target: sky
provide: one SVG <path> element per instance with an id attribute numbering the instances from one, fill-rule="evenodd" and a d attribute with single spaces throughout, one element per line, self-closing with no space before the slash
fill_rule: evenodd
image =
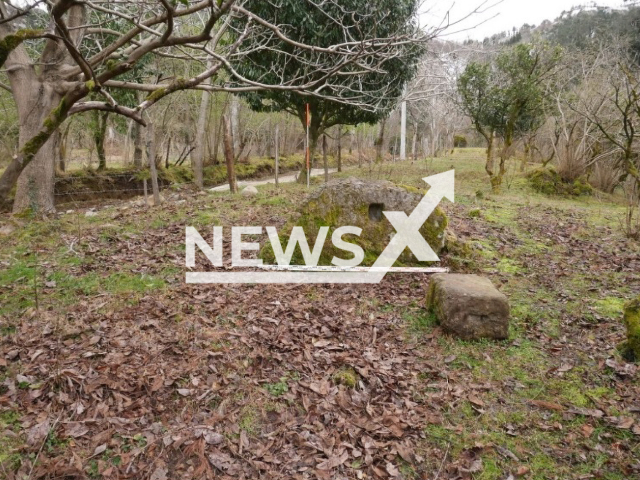
<path id="1" fill-rule="evenodd" d="M 563 11 L 570 10 L 572 6 L 581 5 L 591 5 L 595 4 L 600 6 L 619 7 L 624 4 L 622 0 L 599 0 L 595 1 L 567 0 L 501 0 L 488 0 L 484 5 L 482 13 L 475 14 L 458 25 L 451 26 L 441 38 L 461 41 L 469 38 L 477 40 L 481 40 L 495 33 L 519 27 L 526 23 L 537 26 L 545 19 L 553 20 L 559 16 Z M 482 4 L 483 0 L 427 0 L 425 8 L 429 10 L 421 15 L 421 22 L 433 26 L 439 24 L 449 11 L 451 22 L 460 20 Z"/>

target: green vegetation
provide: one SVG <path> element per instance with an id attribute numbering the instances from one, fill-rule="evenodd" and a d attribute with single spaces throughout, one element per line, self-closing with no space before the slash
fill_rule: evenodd
<path id="1" fill-rule="evenodd" d="M 270 112 L 283 111 L 293 113 L 305 125 L 305 110 L 308 103 L 311 115 L 309 128 L 310 132 L 311 149 L 315 151 L 320 135 L 335 125 L 357 125 L 363 123 L 373 124 L 387 117 L 416 71 L 417 62 L 423 51 L 423 46 L 407 43 L 398 46 L 399 53 L 381 62 L 379 68 L 358 76 L 359 92 L 359 102 L 376 104 L 376 109 L 367 109 L 347 103 L 340 103 L 315 96 L 299 95 L 277 89 L 246 93 L 244 97 L 253 110 Z M 415 0 L 370 0 L 365 4 L 360 0 L 342 0 L 340 4 L 326 4 L 323 9 L 302 9 L 298 0 L 286 0 L 275 4 L 258 0 L 251 0 L 244 6 L 267 21 L 279 24 L 282 33 L 295 41 L 326 48 L 344 41 L 342 28 L 327 28 L 328 18 L 337 25 L 358 22 L 358 28 L 349 33 L 354 41 L 363 40 L 373 29 L 380 38 L 389 38 L 396 35 L 405 35 L 409 37 L 415 33 L 415 26 L 412 21 L 419 7 L 419 2 Z M 305 69 L 308 62 L 319 62 L 326 55 L 317 51 L 302 51 L 295 57 L 283 56 L 278 51 L 279 40 L 273 37 L 273 49 L 258 49 L 234 65 L 241 75 L 260 82 L 288 82 L 299 76 L 301 69 Z M 352 80 L 346 76 L 334 78 L 325 88 L 327 96 L 354 95 L 341 90 L 351 84 Z M 310 72 L 306 70 L 305 79 L 309 82 L 324 80 L 324 71 Z M 384 96 L 380 96 L 381 89 L 385 91 Z M 281 19 L 287 19 L 283 25 Z"/>
<path id="2" fill-rule="evenodd" d="M 531 171 L 527 176 L 534 190 L 547 195 L 567 195 L 572 196 L 591 195 L 593 192 L 593 188 L 584 178 L 579 178 L 570 182 L 565 182 L 555 169 L 551 168 L 540 168 Z"/>
<path id="3" fill-rule="evenodd" d="M 624 355 L 631 360 L 635 361 L 640 360 L 640 297 L 639 297 L 625 305 L 624 316 L 624 321 L 627 331 L 627 339 L 623 349 Z"/>
<path id="4" fill-rule="evenodd" d="M 344 367 L 334 373 L 332 377 L 335 383 L 352 389 L 356 387 L 358 383 L 358 375 L 353 368 L 349 367 Z"/>
<path id="5" fill-rule="evenodd" d="M 392 460 L 408 479 L 437 472 L 447 451 L 446 468 L 464 464 L 472 456 L 483 464 L 470 478 L 500 480 L 526 466 L 525 479 L 597 477 L 609 480 L 627 480 L 626 468 L 633 463 L 639 443 L 630 428 L 621 428 L 614 420 L 637 416 L 628 410 L 638 386 L 621 370 L 630 350 L 611 347 L 626 337 L 625 322 L 635 331 L 640 283 L 625 267 L 640 247 L 624 238 L 617 220 L 625 210 L 622 196 L 550 196 L 534 190 L 523 172 L 507 175 L 502 193 L 492 193 L 483 176 L 482 149 L 457 150 L 444 158 L 352 169 L 339 175 L 376 179 L 383 173 L 395 183 L 422 190 L 424 176 L 449 169 L 453 162 L 456 170 L 456 204 L 442 203 L 457 236 L 447 238 L 443 264 L 455 270 L 486 274 L 509 298 L 513 314 L 508 342 L 465 342 L 443 335 L 425 305 L 426 280 L 397 275 L 345 306 L 355 310 L 340 310 L 340 319 L 367 319 L 367 327 L 345 341 L 363 342 L 383 362 L 398 358 L 403 362 L 424 359 L 429 368 L 408 370 L 400 363 L 369 373 L 349 357 L 340 328 L 334 329 L 323 319 L 337 289 L 321 286 L 297 290 L 292 296 L 264 296 L 269 313 L 255 317 L 256 301 L 234 302 L 233 289 L 192 290 L 184 285 L 183 225 L 207 226 L 261 223 L 265 219 L 281 226 L 309 194 L 304 185 L 261 186 L 255 198 L 223 193 L 198 196 L 176 189 L 188 201 L 165 204 L 143 212 L 109 206 L 90 219 L 74 212 L 47 221 L 14 219 L 16 231 L 6 238 L 0 261 L 0 331 L 3 341 L 16 343 L 27 327 L 42 333 L 41 317 L 55 328 L 44 340 L 77 349 L 98 335 L 106 337 L 98 345 L 130 352 L 130 345 L 121 350 L 109 335 L 135 328 L 138 336 L 153 345 L 167 345 L 162 359 L 176 368 L 183 361 L 179 387 L 195 390 L 190 377 L 213 366 L 218 373 L 200 384 L 202 390 L 224 388 L 221 379 L 235 390 L 218 390 L 199 401 L 195 393 L 185 396 L 160 397 L 156 392 L 144 393 L 164 407 L 157 421 L 182 414 L 211 416 L 227 411 L 234 428 L 221 433 L 231 440 L 274 432 L 272 422 L 306 416 L 308 407 L 301 398 L 326 387 L 348 397 L 370 391 L 374 375 L 404 375 L 401 380 L 418 379 L 407 400 L 419 404 L 430 415 L 417 424 L 425 436 L 414 443 L 423 461 Z M 108 451 L 92 459 L 94 446 L 80 453 L 81 439 L 68 440 L 61 426 L 42 443 L 45 455 L 67 455 L 72 448 L 83 460 L 84 473 L 98 478 L 102 469 L 120 462 L 123 454 L 158 446 L 141 435 L 109 440 Z M 305 327 L 305 313 L 315 317 L 312 328 L 304 332 L 312 362 L 331 360 L 330 368 L 313 371 L 287 352 L 289 337 L 278 336 L 285 348 L 277 350 L 270 338 L 258 361 L 239 339 L 268 338 L 279 329 Z M 0 416 L 0 431 L 10 430 L 17 435 L 0 435 L 0 463 L 15 470 L 28 451 L 19 411 L 13 408 Z M 68 380 L 51 383 L 45 377 L 14 384 L 21 399 L 48 385 L 55 392 L 67 392 Z M 4 378 L 14 378 L 29 361 L 21 352 L 20 360 L 0 368 Z M 93 347 L 86 368 L 101 367 L 105 350 Z M 574 408 L 607 411 L 601 418 L 569 412 Z M 364 461 L 351 459 L 344 466 L 364 471 Z M 159 323 L 157 327 L 135 323 L 149 316 Z M 332 344 L 311 345 L 323 334 Z M 267 376 L 255 377 L 260 365 L 269 369 Z M 34 279 L 38 289 L 39 310 L 35 305 Z M 388 349 L 400 337 L 402 349 Z M 241 294 L 250 295 L 257 288 L 249 285 Z M 129 358 L 148 348 L 144 342 Z M 288 303 L 305 306 L 286 310 Z"/>

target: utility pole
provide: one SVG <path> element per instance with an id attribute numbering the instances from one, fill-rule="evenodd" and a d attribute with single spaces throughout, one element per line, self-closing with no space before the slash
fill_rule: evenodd
<path id="1" fill-rule="evenodd" d="M 406 124 L 407 104 L 404 99 L 401 104 L 401 125 L 400 146 L 400 150 L 399 157 L 400 161 L 406 160 Z"/>

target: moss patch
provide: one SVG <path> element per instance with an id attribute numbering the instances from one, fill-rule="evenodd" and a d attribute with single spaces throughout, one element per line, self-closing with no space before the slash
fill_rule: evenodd
<path id="1" fill-rule="evenodd" d="M 639 297 L 626 304 L 624 314 L 624 321 L 627 331 L 627 340 L 623 347 L 623 354 L 628 360 L 635 361 L 640 361 L 640 297 Z"/>
<path id="2" fill-rule="evenodd" d="M 362 230 L 360 235 L 348 234 L 341 237 L 345 241 L 360 246 L 364 252 L 364 259 L 361 264 L 367 266 L 372 265 L 384 250 L 395 233 L 395 229 L 380 211 L 378 216 L 370 211 L 373 206 L 380 205 L 383 210 L 395 210 L 380 203 L 370 203 L 360 198 L 361 193 L 356 185 L 351 191 L 351 184 L 347 183 L 327 186 L 317 194 L 309 198 L 299 213 L 292 218 L 279 232 L 281 246 L 285 251 L 289 241 L 289 236 L 294 226 L 299 226 L 303 228 L 311 249 L 321 227 L 326 225 L 329 229 L 318 264 L 323 265 L 331 265 L 334 257 L 346 260 L 352 259 L 354 254 L 335 247 L 332 241 L 332 235 L 336 229 L 345 226 L 355 226 Z M 420 233 L 437 254 L 444 248 L 448 218 L 441 208 L 437 207 L 420 229 Z M 405 249 L 395 265 L 414 265 L 420 263 L 409 249 Z M 267 241 L 260 253 L 260 257 L 267 263 L 276 263 L 272 245 Z M 380 188 L 394 189 L 394 195 L 403 192 L 416 196 L 416 205 L 419 200 L 418 194 L 414 192 L 415 188 L 408 189 L 390 184 Z M 300 248 L 296 246 L 291 263 L 297 265 L 305 264 Z M 345 198 L 348 204 L 344 204 Z"/>
<path id="3" fill-rule="evenodd" d="M 557 171 L 552 168 L 540 168 L 532 171 L 528 174 L 528 179 L 534 190 L 547 195 L 579 196 L 586 195 L 592 195 L 593 189 L 589 183 L 583 178 L 579 178 L 572 182 L 565 182 Z"/>
<path id="4" fill-rule="evenodd" d="M 348 388 L 355 388 L 358 382 L 358 376 L 354 369 L 350 367 L 345 367 L 335 372 L 332 377 L 333 381 L 337 384 L 342 385 Z"/>

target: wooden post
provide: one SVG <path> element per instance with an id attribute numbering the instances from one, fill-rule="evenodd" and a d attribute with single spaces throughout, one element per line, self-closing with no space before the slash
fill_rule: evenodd
<path id="1" fill-rule="evenodd" d="M 279 185 L 279 124 L 277 124 L 275 128 L 275 185 L 277 189 Z"/>
<path id="2" fill-rule="evenodd" d="M 151 175 L 152 187 L 154 201 L 154 205 L 156 206 L 160 205 L 160 199 L 158 181 L 156 165 L 155 160 L 155 143 L 153 123 L 149 122 L 147 128 L 148 135 L 147 144 L 147 153 L 150 171 Z"/>

